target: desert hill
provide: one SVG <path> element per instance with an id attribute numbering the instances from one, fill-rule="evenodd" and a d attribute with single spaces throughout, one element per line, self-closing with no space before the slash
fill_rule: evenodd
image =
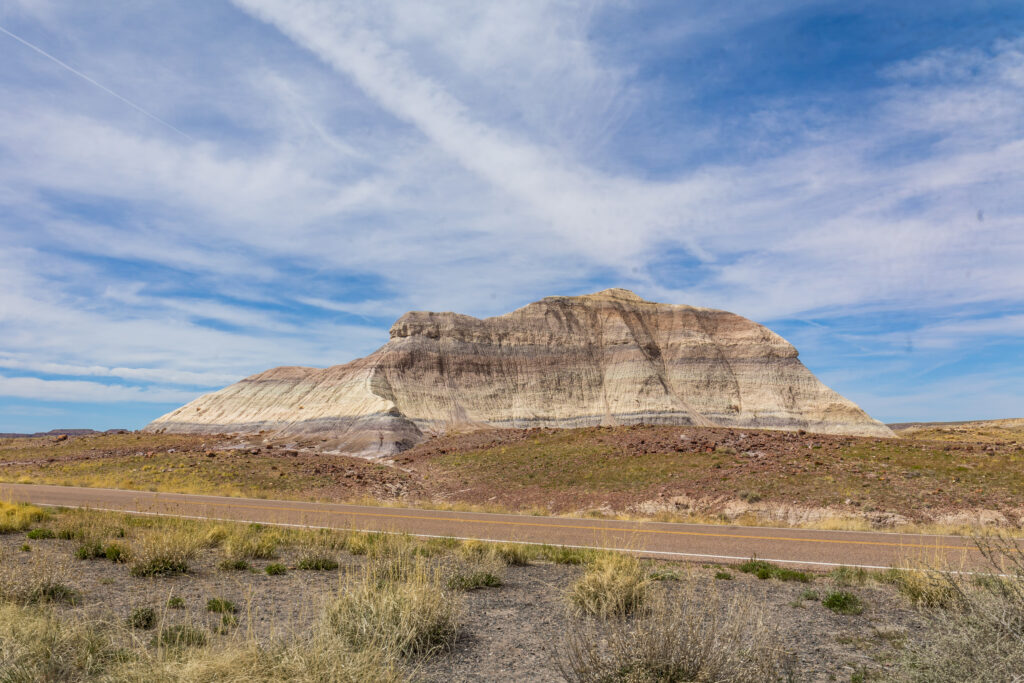
<path id="1" fill-rule="evenodd" d="M 250 433 L 264 430 L 284 436 L 324 436 L 340 451 L 378 457 L 401 451 L 433 435 L 482 428 L 578 427 L 637 423 L 793 429 L 848 435 L 892 436 L 890 429 L 823 384 L 798 360 L 796 348 L 765 327 L 726 311 L 645 301 L 628 290 L 612 289 L 585 296 L 546 298 L 504 315 L 483 319 L 452 313 L 409 312 L 392 325 L 389 342 L 367 357 L 329 368 L 283 367 L 272 369 L 200 398 L 152 422 L 146 430 L 189 433 Z"/>

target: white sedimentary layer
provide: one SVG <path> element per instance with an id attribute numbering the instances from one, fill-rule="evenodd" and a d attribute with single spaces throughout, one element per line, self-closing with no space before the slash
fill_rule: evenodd
<path id="1" fill-rule="evenodd" d="M 342 451 L 373 456 L 391 454 L 438 432 L 485 427 L 565 427 L 645 423 L 797 429 L 854 435 L 893 436 L 889 429 L 819 381 L 798 359 L 796 349 L 772 331 L 740 316 L 719 310 L 647 302 L 628 290 L 614 289 L 579 297 L 549 297 L 502 316 L 484 319 L 451 313 L 410 312 L 393 324 L 390 341 L 370 356 L 326 369 L 283 367 L 266 371 L 196 400 L 154 421 L 146 429 L 179 432 L 272 432 L 282 435 L 323 435 Z"/>

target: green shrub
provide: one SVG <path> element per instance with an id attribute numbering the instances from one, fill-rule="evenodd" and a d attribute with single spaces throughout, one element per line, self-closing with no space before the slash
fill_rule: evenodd
<path id="1" fill-rule="evenodd" d="M 811 581 L 811 576 L 807 573 L 781 567 L 762 560 L 752 559 L 739 565 L 737 569 L 742 572 L 752 574 L 758 578 L 763 580 L 772 578 L 783 581 L 794 581 L 806 583 Z"/>
<path id="2" fill-rule="evenodd" d="M 207 637 L 206 632 L 196 627 L 185 624 L 177 624 L 163 628 L 154 638 L 154 643 L 166 647 L 174 648 L 185 647 L 201 647 L 206 645 L 207 641 Z"/>
<path id="3" fill-rule="evenodd" d="M 282 564 L 277 563 L 273 563 L 266 566 L 265 570 L 268 575 L 272 576 L 285 574 L 287 572 L 287 568 Z"/>
<path id="4" fill-rule="evenodd" d="M 502 585 L 501 579 L 493 573 L 485 571 L 477 571 L 470 573 L 459 573 L 449 578 L 446 585 L 449 590 L 460 590 L 465 591 L 483 588 L 498 587 Z"/>
<path id="5" fill-rule="evenodd" d="M 184 609 L 185 605 L 184 599 L 179 596 L 171 596 L 167 602 L 167 607 L 173 609 Z"/>
<path id="6" fill-rule="evenodd" d="M 102 550 L 106 559 L 116 563 L 125 563 L 129 560 L 130 556 L 128 549 L 124 546 L 116 543 L 110 543 Z"/>
<path id="7" fill-rule="evenodd" d="M 25 543 L 20 546 L 20 551 L 25 552 L 31 552 L 31 546 L 27 543 Z"/>
<path id="8" fill-rule="evenodd" d="M 27 538 L 34 540 L 45 539 L 51 539 L 55 537 L 54 532 L 46 528 L 38 528 L 27 531 Z"/>
<path id="9" fill-rule="evenodd" d="M 100 542 L 92 540 L 84 541 L 75 549 L 74 556 L 80 560 L 87 560 L 103 558 L 105 557 L 103 546 Z"/>
<path id="10" fill-rule="evenodd" d="M 733 580 L 733 576 L 729 571 L 720 570 L 715 573 L 715 578 L 721 580 Z"/>
<path id="11" fill-rule="evenodd" d="M 148 630 L 153 628 L 156 624 L 157 620 L 157 616 L 155 610 L 151 607 L 139 607 L 132 610 L 128 618 L 128 623 L 131 628 L 136 629 Z"/>
<path id="12" fill-rule="evenodd" d="M 245 559 L 234 559 L 228 558 L 221 561 L 218 565 L 219 569 L 227 571 L 242 571 L 250 569 L 250 565 Z"/>
<path id="13" fill-rule="evenodd" d="M 839 614 L 857 615 L 863 612 L 863 602 L 855 595 L 845 591 L 829 592 L 822 601 L 822 605 L 828 609 Z"/>
<path id="14" fill-rule="evenodd" d="M 210 598 L 207 603 L 207 611 L 224 614 L 233 614 L 237 611 L 237 607 L 233 602 L 220 598 Z"/>

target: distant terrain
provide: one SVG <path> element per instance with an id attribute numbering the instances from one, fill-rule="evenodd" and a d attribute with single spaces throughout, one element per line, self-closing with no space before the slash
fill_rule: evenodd
<path id="1" fill-rule="evenodd" d="M 709 521 L 875 528 L 938 525 L 948 530 L 989 525 L 1018 529 L 1024 521 L 1024 428 L 1019 420 L 907 427 L 900 438 L 871 438 L 782 431 L 653 425 L 567 429 L 480 430 L 435 438 L 386 460 L 374 461 L 338 454 L 326 439 L 275 439 L 265 435 L 240 436 L 133 433 L 0 440 L 0 480 L 317 500 L 394 502 L 433 506 L 462 506 L 508 511 L 699 519 Z"/>

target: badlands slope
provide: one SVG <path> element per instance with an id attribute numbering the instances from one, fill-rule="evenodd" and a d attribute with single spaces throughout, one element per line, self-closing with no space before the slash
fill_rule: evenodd
<path id="1" fill-rule="evenodd" d="M 483 319 L 452 313 L 408 312 L 392 326 L 388 343 L 367 357 L 329 368 L 283 367 L 272 369 L 200 398 L 150 423 L 146 431 L 193 433 L 249 433 L 264 430 L 282 436 L 324 436 L 341 452 L 376 457 L 393 454 L 436 434 L 487 427 L 575 427 L 640 423 L 792 429 L 847 435 L 893 436 L 889 429 L 819 381 L 798 359 L 796 349 L 773 331 L 737 315 L 719 310 L 647 302 L 628 290 L 612 289 L 585 296 L 546 298 L 504 315 Z"/>

